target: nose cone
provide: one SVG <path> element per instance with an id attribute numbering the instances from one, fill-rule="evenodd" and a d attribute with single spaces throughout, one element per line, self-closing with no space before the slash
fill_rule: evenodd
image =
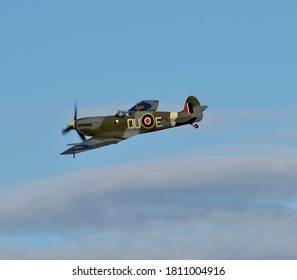
<path id="1" fill-rule="evenodd" d="M 75 129 L 75 120 L 71 122 L 68 124 L 69 129 L 70 128 L 73 129 Z"/>

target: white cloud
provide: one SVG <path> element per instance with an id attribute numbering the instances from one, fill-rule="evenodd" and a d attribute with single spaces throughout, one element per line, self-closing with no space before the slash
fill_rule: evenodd
<path id="1" fill-rule="evenodd" d="M 246 157 L 224 157 L 220 158 L 183 158 L 158 162 L 139 162 L 134 164 L 86 170 L 54 178 L 30 182 L 20 188 L 1 192 L 0 218 L 1 240 L 6 240 L 0 254 L 0 258 L 232 258 L 296 258 L 297 240 L 294 233 L 297 229 L 294 225 L 296 214 L 295 204 L 297 189 L 296 160 L 292 158 Z M 35 237 L 39 240 L 38 244 L 30 246 Z M 41 236 L 50 241 L 42 243 Z"/>

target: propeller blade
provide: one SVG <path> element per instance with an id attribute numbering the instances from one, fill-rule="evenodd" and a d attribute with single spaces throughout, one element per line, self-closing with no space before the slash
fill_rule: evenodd
<path id="1" fill-rule="evenodd" d="M 77 104 L 75 101 L 74 115 L 74 120 L 77 120 Z"/>
<path id="2" fill-rule="evenodd" d="M 72 131 L 72 128 L 71 127 L 67 127 L 63 129 L 62 130 L 62 135 L 64 135 L 70 132 L 71 129 Z"/>
<path id="3" fill-rule="evenodd" d="M 80 137 L 83 141 L 86 141 L 86 137 L 82 134 L 83 133 L 77 132 Z"/>

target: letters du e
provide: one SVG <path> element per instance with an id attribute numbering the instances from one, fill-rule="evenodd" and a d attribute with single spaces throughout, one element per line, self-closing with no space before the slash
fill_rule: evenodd
<path id="1" fill-rule="evenodd" d="M 140 129 L 141 127 L 141 122 L 140 118 L 136 119 L 128 119 L 127 121 L 127 125 L 128 129 Z M 156 127 L 160 128 L 163 127 L 162 122 L 161 124 L 162 118 L 163 117 L 155 117 L 155 121 Z"/>

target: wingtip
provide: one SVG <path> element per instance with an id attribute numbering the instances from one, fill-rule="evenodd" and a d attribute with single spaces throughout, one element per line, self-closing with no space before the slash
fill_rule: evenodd
<path id="1" fill-rule="evenodd" d="M 71 151 L 67 150 L 59 154 L 62 155 L 69 155 L 75 153 L 73 151 L 69 152 Z"/>

